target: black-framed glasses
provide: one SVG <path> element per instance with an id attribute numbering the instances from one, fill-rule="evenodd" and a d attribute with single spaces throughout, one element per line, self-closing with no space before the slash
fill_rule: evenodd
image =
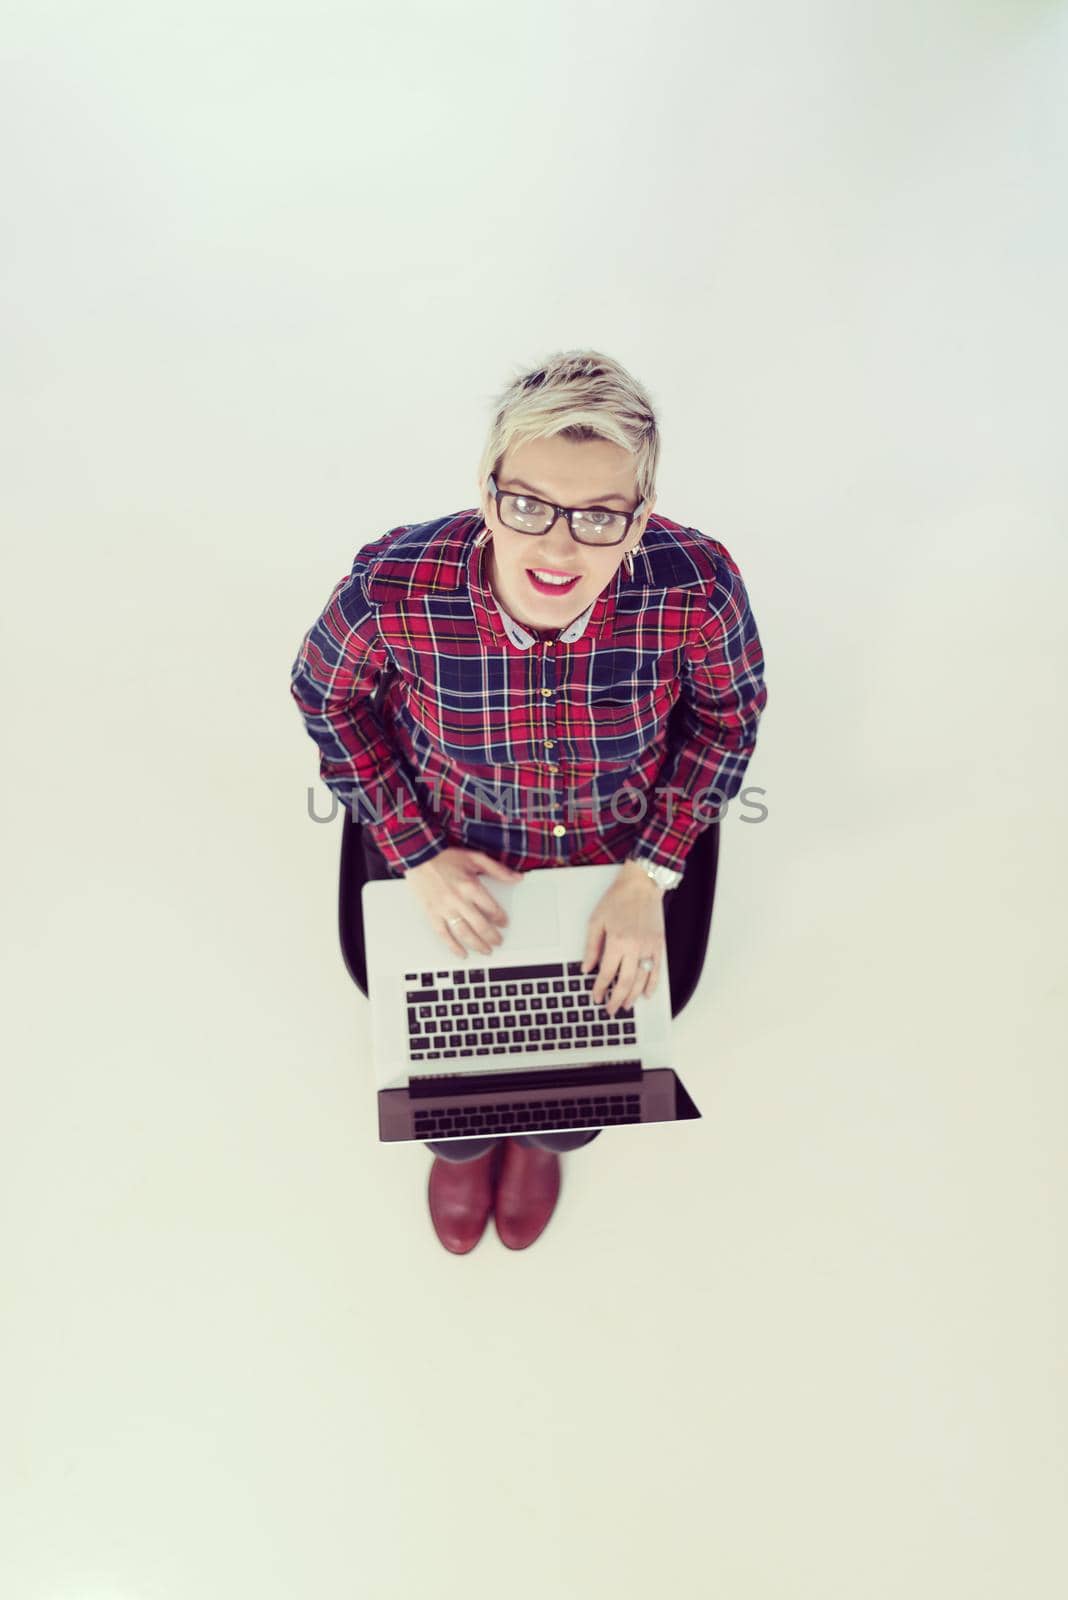
<path id="1" fill-rule="evenodd" d="M 492 473 L 487 481 L 490 492 L 496 503 L 497 515 L 502 523 L 514 531 L 534 536 L 542 536 L 548 533 L 561 515 L 567 519 L 572 538 L 577 542 L 592 545 L 614 545 L 625 539 L 632 523 L 647 503 L 643 500 L 628 514 L 602 507 L 568 508 L 554 505 L 529 495 L 501 491 Z"/>

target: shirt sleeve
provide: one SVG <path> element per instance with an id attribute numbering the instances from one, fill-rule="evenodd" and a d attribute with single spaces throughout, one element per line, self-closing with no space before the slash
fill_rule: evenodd
<path id="1" fill-rule="evenodd" d="M 442 828 L 426 815 L 400 759 L 370 701 L 391 656 L 379 630 L 376 605 L 367 596 L 368 556 L 365 548 L 357 553 L 349 575 L 336 585 L 323 612 L 304 637 L 291 670 L 291 692 L 308 732 L 320 750 L 320 776 L 329 789 L 357 816 L 392 869 L 403 872 L 438 854 L 450 842 Z"/>
<path id="2" fill-rule="evenodd" d="M 743 580 L 732 559 L 720 551 L 721 579 L 706 597 L 706 609 L 685 650 L 681 674 L 682 712 L 672 746 L 658 775 L 642 828 L 634 839 L 633 854 L 680 871 L 697 836 L 720 816 L 723 807 L 737 794 L 756 743 L 758 722 L 767 702 L 763 650 Z"/>

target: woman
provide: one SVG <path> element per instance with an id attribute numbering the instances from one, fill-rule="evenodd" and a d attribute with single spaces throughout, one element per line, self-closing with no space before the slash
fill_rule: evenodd
<path id="1" fill-rule="evenodd" d="M 588 922 L 583 972 L 598 968 L 592 998 L 613 1016 L 656 988 L 665 959 L 665 896 L 680 880 L 692 842 L 739 790 L 767 698 L 761 643 L 739 570 L 723 544 L 653 512 L 660 443 L 649 394 L 620 364 L 597 352 L 565 352 L 512 381 L 498 402 L 478 473 L 479 508 L 391 530 L 362 548 L 304 639 L 291 673 L 291 691 L 320 753 L 321 778 L 360 817 L 369 877 L 404 876 L 444 946 L 461 958 L 495 949 L 507 918 L 490 889 L 533 868 L 612 862 L 621 867 Z M 428 1202 L 437 1237 L 454 1254 L 475 1248 L 495 1204 L 498 1233 L 510 1248 L 524 1248 L 540 1235 L 555 1207 L 560 1185 L 559 1155 L 598 1136 L 584 1132 L 433 1143 Z M 668 739 L 668 714 L 681 699 L 680 733 Z M 386 673 L 377 710 L 370 700 Z"/>

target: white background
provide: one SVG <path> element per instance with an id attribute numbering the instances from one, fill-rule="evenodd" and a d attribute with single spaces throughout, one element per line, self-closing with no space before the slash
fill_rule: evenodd
<path id="1" fill-rule="evenodd" d="M 1053 2 L 488 4 L 23 2 L 2 25 L 5 836 L 0 1591 L 11 1600 L 197 1600 L 509 1596 L 865 1600 L 1052 1600 L 1066 1592 L 1065 1129 L 1063 937 L 1066 494 L 1064 419 L 1068 39 L 1064 6 Z M 365 1004 L 342 967 L 335 924 L 339 828 L 307 819 L 307 788 L 327 795 L 287 683 L 300 640 L 360 545 L 390 527 L 472 506 L 491 399 L 516 370 L 566 347 L 608 351 L 650 387 L 664 429 L 658 510 L 723 541 L 743 571 L 767 655 L 769 705 L 746 782 L 765 788 L 766 823 L 725 825 L 710 951 L 699 993 L 677 1022 L 679 1065 L 704 1115 L 688 1127 L 616 1132 L 567 1157 L 558 1214 L 532 1249 L 509 1253 L 492 1232 L 464 1259 L 440 1248 L 426 1213 L 427 1152 L 378 1144 Z"/>

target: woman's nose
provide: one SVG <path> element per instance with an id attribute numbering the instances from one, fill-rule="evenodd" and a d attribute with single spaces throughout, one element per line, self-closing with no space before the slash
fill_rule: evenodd
<path id="1" fill-rule="evenodd" d="M 537 540 L 539 558 L 544 565 L 569 569 L 578 566 L 579 547 L 572 538 L 566 519 L 561 517 L 548 532 Z"/>

